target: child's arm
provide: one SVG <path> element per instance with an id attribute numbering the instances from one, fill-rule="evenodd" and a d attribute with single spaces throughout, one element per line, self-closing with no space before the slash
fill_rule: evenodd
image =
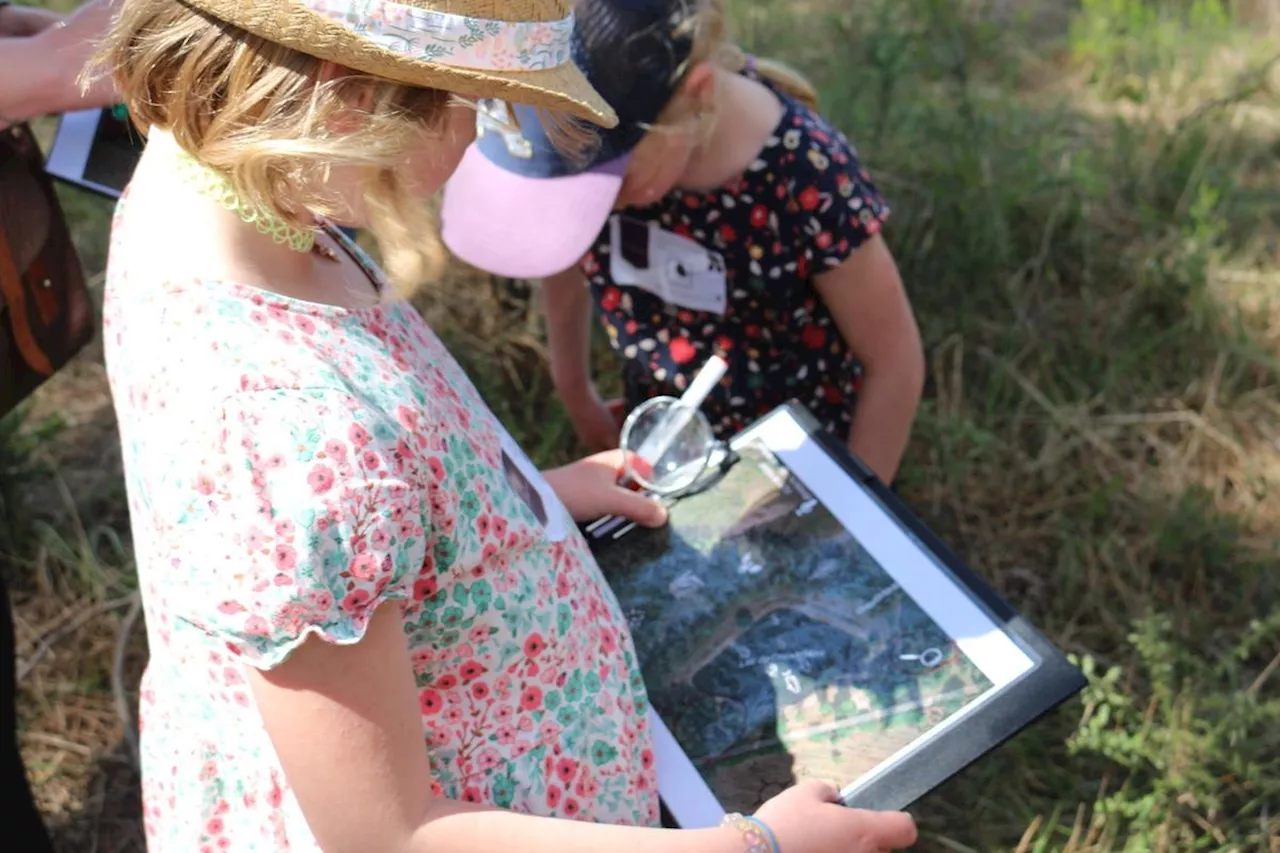
<path id="1" fill-rule="evenodd" d="M 619 427 L 616 418 L 599 396 L 592 379 L 590 367 L 590 329 L 592 312 L 591 297 L 584 277 L 577 266 L 543 280 L 543 302 L 547 320 L 548 346 L 552 379 L 579 437 L 591 452 L 600 452 L 618 447 Z"/>
<path id="2" fill-rule="evenodd" d="M 268 672 L 248 668 L 255 699 L 284 771 L 309 826 L 325 853 L 602 853 L 746 853 L 743 834 L 728 828 L 680 831 L 621 827 L 527 816 L 431 795 L 431 770 L 423 739 L 410 658 L 396 603 L 383 604 L 372 617 L 362 641 L 343 647 L 310 638 L 286 661 Z M 867 813 L 830 804 L 835 789 L 816 783 L 794 787 L 765 805 L 757 814 L 768 823 L 785 853 L 874 853 L 909 846 L 916 838 L 911 818 L 898 813 Z"/>
<path id="3" fill-rule="evenodd" d="M 849 447 L 885 484 L 893 481 L 908 442 L 911 427 L 921 398 L 924 380 L 924 359 L 919 331 L 893 258 L 881 235 L 872 236 L 837 267 L 817 275 L 814 281 L 844 340 L 863 365 L 864 374 L 855 417 L 849 437 Z"/>

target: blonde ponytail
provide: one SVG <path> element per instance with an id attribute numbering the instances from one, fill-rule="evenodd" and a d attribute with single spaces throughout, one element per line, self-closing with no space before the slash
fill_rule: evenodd
<path id="1" fill-rule="evenodd" d="M 675 74 L 674 87 L 677 94 L 669 101 L 656 122 L 649 128 L 650 132 L 668 132 L 693 133 L 699 144 L 704 144 L 714 124 L 714 106 L 709 107 L 680 96 L 682 84 L 690 70 L 705 63 L 732 73 L 742 72 L 750 64 L 757 75 L 810 109 L 818 109 L 819 98 L 815 87 L 800 72 L 783 62 L 751 56 L 733 40 L 726 8 L 726 0 L 689 0 L 697 6 L 682 22 L 680 32 L 693 38 L 689 55 Z"/>
<path id="2" fill-rule="evenodd" d="M 725 0 L 700 0 L 696 12 L 686 22 L 693 31 L 693 44 L 690 55 L 681 71 L 681 76 L 690 69 L 704 62 L 710 62 L 719 67 L 735 73 L 744 70 L 750 60 L 759 75 L 785 93 L 811 109 L 818 109 L 818 95 L 812 83 L 796 69 L 778 60 L 756 57 L 752 58 L 733 40 Z"/>
<path id="3" fill-rule="evenodd" d="M 815 111 L 819 108 L 819 97 L 813 85 L 799 72 L 785 63 L 773 59 L 755 58 L 755 67 L 760 76 L 772 83 L 788 95 Z"/>

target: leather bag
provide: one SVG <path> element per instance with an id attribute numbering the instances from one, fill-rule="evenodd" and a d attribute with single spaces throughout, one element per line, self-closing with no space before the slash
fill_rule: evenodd
<path id="1" fill-rule="evenodd" d="M 94 313 L 84 274 L 49 175 L 45 172 L 42 153 L 28 126 L 21 124 L 0 131 L 0 417 L 9 412 L 74 356 L 93 338 Z"/>

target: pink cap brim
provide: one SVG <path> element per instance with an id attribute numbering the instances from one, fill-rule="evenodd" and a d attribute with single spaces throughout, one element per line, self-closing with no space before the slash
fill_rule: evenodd
<path id="1" fill-rule="evenodd" d="M 451 252 L 466 263 L 497 276 L 532 279 L 547 277 L 571 268 L 583 257 L 607 221 L 617 199 L 630 154 L 599 165 L 589 171 L 566 177 L 538 178 L 515 174 L 498 167 L 471 145 L 444 190 L 441 217 L 442 239 Z"/>

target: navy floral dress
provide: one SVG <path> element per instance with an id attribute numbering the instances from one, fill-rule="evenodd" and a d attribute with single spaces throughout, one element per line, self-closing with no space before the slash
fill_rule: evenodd
<path id="1" fill-rule="evenodd" d="M 771 87 L 784 106 L 783 117 L 754 162 L 729 185 L 708 193 L 676 191 L 649 207 L 629 209 L 611 218 L 582 262 L 597 310 L 614 350 L 622 357 L 628 410 L 654 395 L 678 396 L 712 353 L 725 357 L 731 368 L 703 407 L 720 438 L 727 438 L 762 415 L 794 398 L 806 404 L 826 429 L 844 438 L 849 432 L 862 369 L 850 351 L 814 285 L 814 276 L 838 266 L 867 239 L 878 233 L 889 211 L 848 140 L 815 112 L 786 95 L 749 67 L 744 73 Z M 646 268 L 662 264 L 703 277 L 673 296 L 671 285 L 656 286 Z M 692 257 L 680 244 L 705 250 L 705 257 Z"/>

